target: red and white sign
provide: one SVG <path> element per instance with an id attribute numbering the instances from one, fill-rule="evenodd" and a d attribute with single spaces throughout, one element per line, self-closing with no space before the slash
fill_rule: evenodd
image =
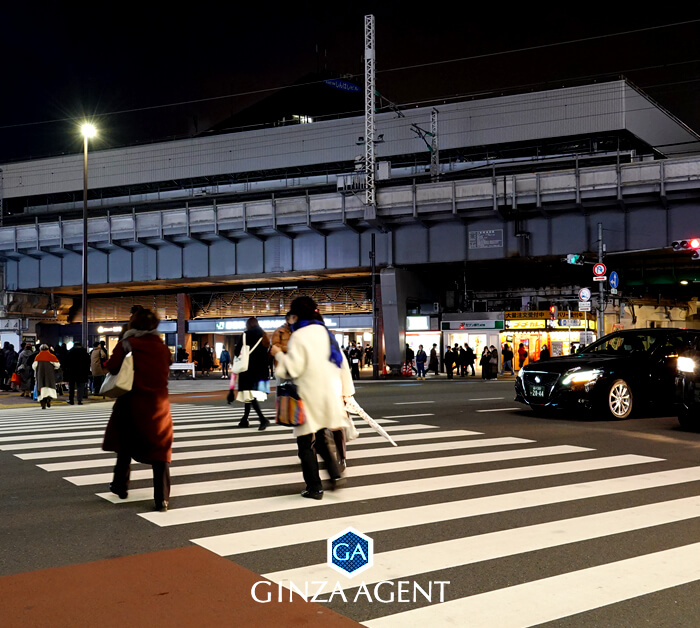
<path id="1" fill-rule="evenodd" d="M 604 276 L 606 273 L 606 269 L 607 271 L 605 264 L 601 263 L 598 263 L 593 266 L 593 274 L 596 276 Z"/>

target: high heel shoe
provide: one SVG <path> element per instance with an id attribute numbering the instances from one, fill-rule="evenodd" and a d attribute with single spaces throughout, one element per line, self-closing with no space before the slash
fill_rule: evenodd
<path id="1" fill-rule="evenodd" d="M 156 502 L 155 505 L 155 510 L 159 512 L 167 512 L 168 510 L 168 501 L 164 501 L 160 502 Z"/>

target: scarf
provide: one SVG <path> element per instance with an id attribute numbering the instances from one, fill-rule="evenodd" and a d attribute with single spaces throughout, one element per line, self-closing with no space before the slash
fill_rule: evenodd
<path id="1" fill-rule="evenodd" d="M 330 355 L 329 360 L 335 364 L 339 369 L 341 366 L 343 357 L 341 351 L 335 338 L 322 322 L 315 320 L 306 320 L 302 321 L 298 321 L 291 326 L 292 331 L 297 331 L 297 330 L 310 325 L 321 325 L 327 331 L 330 342 Z"/>
<path id="2" fill-rule="evenodd" d="M 40 362 L 44 361 L 49 362 L 59 362 L 58 358 L 48 350 L 43 350 L 35 357 L 35 361 Z"/>

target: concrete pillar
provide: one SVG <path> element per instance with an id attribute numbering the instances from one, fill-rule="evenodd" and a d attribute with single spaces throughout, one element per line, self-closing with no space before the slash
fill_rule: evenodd
<path id="1" fill-rule="evenodd" d="M 190 361 L 193 361 L 192 350 L 192 343 L 191 334 L 187 333 L 187 322 L 191 317 L 191 300 L 189 295 L 180 292 L 177 296 L 177 344 L 182 346 L 190 356 Z"/>
<path id="2" fill-rule="evenodd" d="M 399 374 L 401 366 L 405 359 L 406 331 L 407 301 L 409 297 L 424 302 L 432 302 L 433 296 L 429 287 L 425 285 L 418 275 L 406 270 L 395 268 L 383 268 L 380 274 L 381 302 L 381 308 L 387 364 L 391 370 L 392 374 Z"/>

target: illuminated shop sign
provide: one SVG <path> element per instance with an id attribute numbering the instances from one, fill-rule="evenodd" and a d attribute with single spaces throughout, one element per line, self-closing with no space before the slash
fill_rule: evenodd
<path id="1" fill-rule="evenodd" d="M 213 331 L 220 332 L 244 332 L 246 328 L 246 319 L 240 319 L 236 320 L 200 321 L 193 321 L 190 325 L 193 329 L 190 331 L 201 332 Z M 267 319 L 259 318 L 258 322 L 261 328 L 266 331 L 273 331 L 286 323 L 285 318 L 279 318 Z M 327 328 L 334 328 L 338 327 L 338 321 L 330 318 L 323 319 Z M 198 323 L 194 326 L 192 323 Z"/>
<path id="2" fill-rule="evenodd" d="M 117 333 L 117 334 L 122 332 L 123 328 L 122 326 L 118 326 L 108 327 L 99 326 L 97 329 L 97 333 L 101 334 L 106 333 Z"/>
<path id="3" fill-rule="evenodd" d="M 506 320 L 506 328 L 509 329 L 521 330 L 540 329 L 546 329 L 546 320 Z"/>

